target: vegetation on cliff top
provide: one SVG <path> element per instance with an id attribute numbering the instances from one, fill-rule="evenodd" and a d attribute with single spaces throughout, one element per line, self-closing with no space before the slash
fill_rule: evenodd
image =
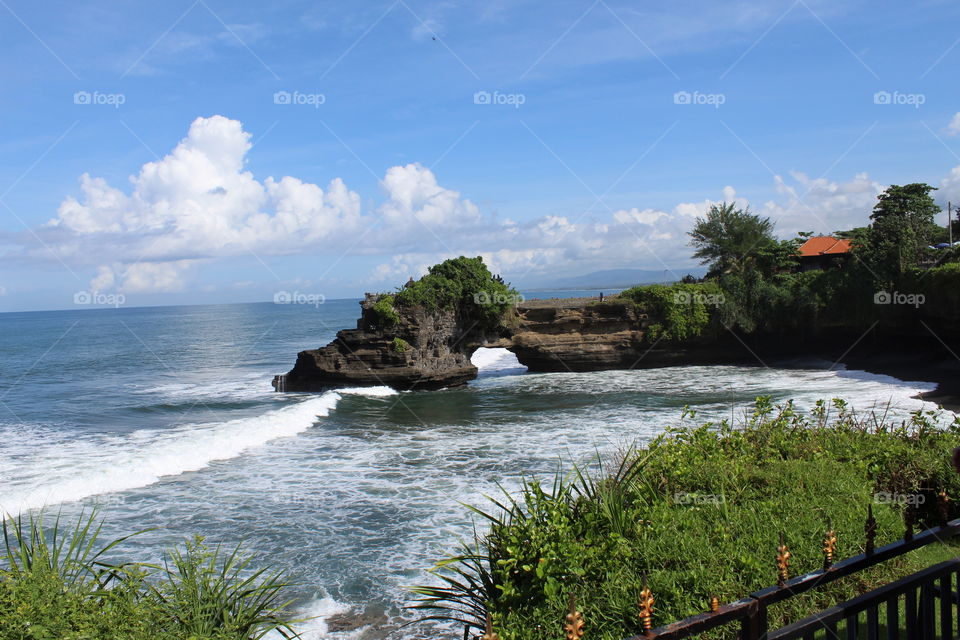
<path id="1" fill-rule="evenodd" d="M 475 321 L 478 329 L 485 330 L 495 330 L 500 327 L 505 313 L 517 303 L 520 294 L 499 276 L 493 275 L 484 263 L 482 257 L 470 258 L 461 256 L 430 267 L 427 274 L 418 280 L 409 282 L 394 293 L 381 296 L 373 307 L 380 323 L 385 326 L 391 326 L 399 321 L 398 309 L 422 308 L 427 310 L 452 309 Z"/>
<path id="2" fill-rule="evenodd" d="M 773 222 L 730 203 L 714 204 L 703 218 L 698 218 L 689 235 L 695 254 L 709 268 L 704 283 L 635 287 L 621 293 L 635 302 L 655 320 L 648 338 L 681 340 L 699 335 L 712 323 L 745 332 L 793 330 L 808 327 L 842 327 L 866 329 L 876 322 L 905 325 L 915 320 L 920 304 L 928 304 L 923 313 L 951 319 L 960 315 L 960 248 L 933 250 L 928 246 L 946 239 L 947 230 L 935 224 L 934 217 L 939 210 L 932 197 L 933 186 L 919 183 L 892 186 L 879 196 L 869 226 L 835 233 L 850 240 L 852 249 L 848 257 L 836 257 L 831 269 L 802 271 L 797 250 L 813 233 L 782 241 L 773 236 Z M 876 295 L 909 294 L 917 305 L 877 303 Z"/>
<path id="3" fill-rule="evenodd" d="M 936 491 L 960 496 L 960 476 L 950 468 L 950 451 L 960 444 L 960 419 L 943 429 L 932 413 L 918 413 L 900 426 L 853 414 L 841 400 L 819 404 L 806 416 L 789 404 L 774 408 L 768 398 L 759 398 L 752 413 L 736 426 L 726 421 L 669 429 L 643 449 L 624 453 L 622 462 L 593 472 L 579 468 L 544 485 L 539 479 L 528 479 L 518 496 L 505 495 L 474 511 L 489 523 L 489 531 L 431 570 L 444 585 L 414 588 L 422 598 L 416 607 L 439 617 L 446 616 L 480 627 L 486 610 L 490 612 L 502 639 L 550 639 L 558 637 L 570 594 L 575 595 L 591 637 L 618 640 L 641 632 L 637 606 L 645 575 L 658 603 L 653 622 L 657 626 L 705 611 L 711 596 L 725 603 L 777 582 L 773 557 L 782 531 L 792 553 L 791 575 L 798 575 L 822 566 L 822 538 L 829 528 L 838 532 L 838 559 L 863 552 L 866 506 L 873 503 L 878 546 L 902 537 L 904 504 L 918 504 L 920 525 L 938 523 Z M 780 625 L 956 554 L 956 550 L 937 545 L 920 550 L 777 606 L 771 612 L 771 624 Z M 960 515 L 958 502 L 950 502 L 951 518 Z M 733 632 L 722 629 L 708 637 L 729 637 Z"/>
<path id="4" fill-rule="evenodd" d="M 620 297 L 629 299 L 657 321 L 647 327 L 647 338 L 653 341 L 664 340 L 684 340 L 700 336 L 711 323 L 711 308 L 723 302 L 724 294 L 715 282 L 706 283 L 678 283 L 671 285 L 653 285 L 633 287 L 620 293 Z"/>
<path id="5" fill-rule="evenodd" d="M 111 563 L 108 558 L 126 538 L 102 544 L 95 512 L 81 517 L 73 526 L 63 524 L 58 517 L 52 526 L 45 525 L 41 517 L 25 516 L 3 521 L 5 549 L 0 558 L 0 640 L 257 640 L 274 631 L 284 638 L 296 637 L 283 595 L 289 585 L 281 574 L 250 570 L 250 559 L 237 549 L 209 548 L 197 537 L 182 549 L 171 549 L 162 567 L 136 563 Z"/>

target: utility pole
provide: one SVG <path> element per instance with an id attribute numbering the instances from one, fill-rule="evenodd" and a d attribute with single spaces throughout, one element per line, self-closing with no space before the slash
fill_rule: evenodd
<path id="1" fill-rule="evenodd" d="M 952 236 L 952 204 L 949 200 L 948 203 L 948 222 L 947 224 L 950 244 L 952 245 L 953 241 Z"/>

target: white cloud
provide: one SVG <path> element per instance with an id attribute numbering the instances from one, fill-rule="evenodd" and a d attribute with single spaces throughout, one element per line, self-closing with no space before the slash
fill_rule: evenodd
<path id="1" fill-rule="evenodd" d="M 948 125 L 946 129 L 947 135 L 953 136 L 960 135 L 960 112 L 957 112 L 953 117 Z"/>
<path id="2" fill-rule="evenodd" d="M 109 267 L 101 263 L 91 285 L 99 290 L 113 286 L 124 291 L 171 291 L 180 289 L 190 265 L 199 260 L 248 254 L 263 255 L 295 254 L 310 250 L 344 251 L 343 238 L 351 234 L 364 240 L 356 245 L 357 251 L 422 242 L 426 238 L 443 245 L 442 233 L 482 222 L 478 207 L 457 192 L 440 186 L 431 170 L 418 164 L 390 167 L 381 183 L 387 198 L 379 208 L 363 215 L 360 196 L 335 177 L 326 188 L 288 176 L 258 181 L 245 167 L 251 137 L 238 121 L 219 116 L 195 119 L 184 139 L 165 158 L 144 164 L 137 175 L 131 176 L 129 194 L 88 173 L 80 177 L 80 197 L 67 197 L 58 208 L 58 215 L 41 230 L 63 258 L 85 265 L 93 257 L 110 259 Z"/>
<path id="3" fill-rule="evenodd" d="M 49 225 L 70 233 L 81 246 L 114 234 L 124 237 L 126 250 L 116 257 L 122 261 L 161 261 L 234 255 L 252 251 L 279 253 L 296 250 L 330 236 L 335 230 L 356 227 L 359 221 L 359 195 L 348 192 L 341 181 L 333 180 L 325 193 L 320 187 L 289 177 L 258 182 L 250 172 L 243 170 L 250 137 L 237 121 L 217 116 L 195 119 L 187 135 L 168 156 L 144 165 L 138 175 L 131 177 L 132 191 L 129 195 L 86 173 L 81 178 L 81 198 L 67 197 Z"/>
<path id="4" fill-rule="evenodd" d="M 90 289 L 94 291 L 105 291 L 112 290 L 115 285 L 116 277 L 114 272 L 114 268 L 105 265 L 99 267 L 96 275 L 90 282 Z"/>
<path id="5" fill-rule="evenodd" d="M 949 174 L 941 181 L 940 188 L 938 195 L 941 202 L 946 201 L 951 201 L 954 203 L 960 202 L 960 165 L 953 168 Z"/>
<path id="6" fill-rule="evenodd" d="M 79 196 L 64 198 L 55 218 L 35 232 L 65 261 L 96 270 L 90 289 L 130 292 L 177 291 L 186 288 L 198 266 L 211 260 L 253 254 L 260 257 L 307 253 L 340 256 L 346 253 L 391 256 L 370 273 L 371 281 L 392 282 L 422 273 L 441 258 L 459 255 L 482 255 L 494 269 L 514 277 L 621 267 L 660 268 L 678 264 L 678 271 L 691 265 L 687 234 L 697 216 L 702 216 L 715 203 L 735 200 L 741 207 L 751 204 L 731 186 L 724 186 L 714 199 L 680 203 L 668 210 L 636 207 L 619 209 L 603 219 L 548 214 L 522 223 L 485 214 L 459 192 L 440 185 L 432 170 L 417 164 L 389 167 L 381 183 L 385 200 L 365 211 L 360 196 L 337 177 L 324 187 L 290 176 L 258 180 L 245 168 L 251 137 L 237 120 L 214 116 L 193 121 L 185 138 L 164 158 L 144 164 L 126 191 L 88 174 L 81 175 Z M 775 179 L 776 198 L 756 210 L 773 218 L 781 236 L 807 230 L 826 232 L 865 224 L 881 185 L 862 172 L 844 183 L 797 173 Z M 48 260 L 51 256 L 43 245 L 26 245 L 18 255 Z M 943 182 L 944 193 L 960 190 L 960 167 Z"/>
<path id="7" fill-rule="evenodd" d="M 121 289 L 126 292 L 136 293 L 157 292 L 172 292 L 181 291 L 184 287 L 184 272 L 192 266 L 193 261 L 185 260 L 176 262 L 154 263 L 136 263 L 126 268 L 123 273 L 123 283 Z"/>
<path id="8" fill-rule="evenodd" d="M 773 219 L 779 234 L 792 234 L 802 231 L 814 231 L 818 233 L 827 233 L 869 224 L 869 216 L 878 196 L 887 186 L 870 179 L 867 172 L 856 174 L 852 180 L 845 182 L 836 182 L 823 178 L 812 179 L 802 172 L 791 172 L 792 184 L 781 176 L 776 176 L 775 183 L 776 192 L 785 198 L 784 202 L 766 202 L 761 212 Z"/>
<path id="9" fill-rule="evenodd" d="M 460 200 L 460 193 L 439 186 L 433 173 L 428 169 L 416 164 L 389 168 L 381 184 L 390 198 L 381 206 L 380 213 L 389 225 L 408 224 L 412 221 L 418 221 L 431 228 L 455 227 L 479 222 L 481 218 L 478 208 L 468 200 Z"/>

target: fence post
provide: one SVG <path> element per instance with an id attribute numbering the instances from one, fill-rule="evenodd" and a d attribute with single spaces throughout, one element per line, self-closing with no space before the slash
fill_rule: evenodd
<path id="1" fill-rule="evenodd" d="M 865 547 L 865 554 L 869 556 L 873 554 L 875 550 L 875 542 L 877 527 L 877 523 L 872 512 L 872 504 L 868 504 L 868 516 L 865 525 L 866 540 Z"/>
<path id="2" fill-rule="evenodd" d="M 755 604 L 750 614 L 742 620 L 741 627 L 740 640 L 765 640 L 768 632 L 767 610 L 766 605 L 759 601 L 755 601 Z"/>

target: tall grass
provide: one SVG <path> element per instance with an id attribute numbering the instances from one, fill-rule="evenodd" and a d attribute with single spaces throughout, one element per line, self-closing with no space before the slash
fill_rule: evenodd
<path id="1" fill-rule="evenodd" d="M 115 547 L 136 534 L 114 540 L 97 549 L 103 523 L 97 523 L 95 511 L 86 515 L 82 512 L 72 528 L 62 526 L 59 513 L 49 534 L 44 529 L 42 515 L 29 514 L 26 518 L 22 515 L 6 520 L 2 523 L 6 567 L 2 574 L 5 579 L 24 579 L 31 575 L 45 573 L 59 577 L 65 587 L 72 589 L 87 589 L 90 581 L 99 588 L 105 588 L 112 581 L 121 576 L 124 566 L 105 562 L 102 558 Z"/>
<path id="2" fill-rule="evenodd" d="M 227 552 L 219 545 L 211 549 L 205 545 L 201 536 L 186 544 L 185 550 L 173 549 L 168 553 L 159 582 L 151 587 L 151 593 L 163 618 L 171 621 L 175 628 L 189 637 L 209 637 L 219 633 L 239 638 L 257 640 L 273 630 L 287 638 L 295 636 L 286 613 L 291 601 L 283 599 L 283 593 L 289 585 L 283 579 L 282 572 L 269 573 L 265 567 L 254 571 L 248 570 L 253 557 L 242 555 L 240 545 Z"/>
<path id="3" fill-rule="evenodd" d="M 42 514 L 14 517 L 3 522 L 4 552 L 0 559 L 0 640 L 88 640 L 92 639 L 155 640 L 257 640 L 274 631 L 284 638 L 297 638 L 284 594 L 290 585 L 282 573 L 251 569 L 252 558 L 237 547 L 225 552 L 219 546 L 209 549 L 198 537 L 181 548 L 170 549 L 162 566 L 139 563 L 119 563 L 108 560 L 131 535 L 101 543 L 102 524 L 94 511 L 80 516 L 74 525 L 63 524 L 58 514 L 51 527 L 45 526 Z"/>
<path id="4" fill-rule="evenodd" d="M 705 610 L 712 595 L 729 602 L 777 581 L 773 557 L 782 532 L 793 554 L 791 570 L 793 576 L 822 566 L 822 537 L 829 528 L 839 532 L 837 559 L 862 552 L 866 508 L 871 503 L 878 523 L 878 545 L 903 536 L 902 500 L 883 496 L 924 496 L 918 515 L 922 526 L 938 522 L 935 493 L 942 488 L 960 498 L 960 477 L 949 467 L 950 451 L 960 444 L 960 421 L 943 425 L 930 413 L 916 413 L 907 421 L 893 425 L 873 416 L 856 416 L 843 402 L 821 403 L 807 416 L 796 411 L 791 404 L 775 407 L 762 397 L 741 424 L 713 423 L 669 429 L 642 450 L 627 452 L 618 465 L 592 472 L 578 467 L 555 476 L 546 487 L 536 478 L 526 478 L 517 494 L 491 498 L 488 507 L 470 507 L 488 525 L 467 548 L 433 567 L 434 583 L 412 588 L 419 598 L 413 606 L 426 616 L 452 619 L 481 630 L 488 611 L 501 638 L 557 638 L 569 595 L 576 595 L 592 638 L 618 639 L 641 632 L 637 604 L 645 576 L 658 601 L 654 621 L 658 626 Z M 771 612 L 771 624 L 782 624 L 955 553 L 942 545 L 928 548 L 780 605 Z M 956 500 L 951 503 L 951 518 L 960 515 Z M 729 637 L 732 633 L 720 631 L 713 637 Z"/>

